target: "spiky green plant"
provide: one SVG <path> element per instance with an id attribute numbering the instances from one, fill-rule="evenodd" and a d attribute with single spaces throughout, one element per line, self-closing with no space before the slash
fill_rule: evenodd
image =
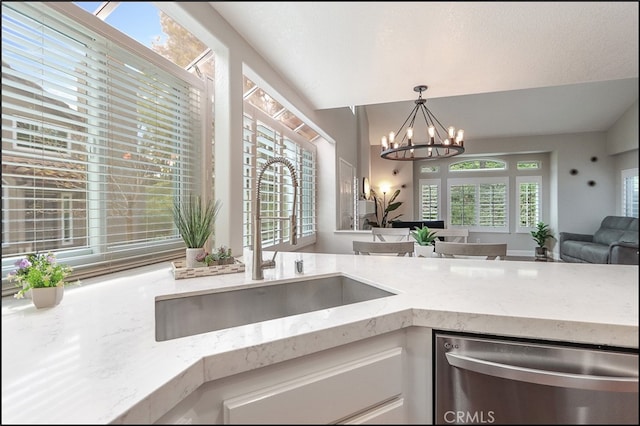
<path id="1" fill-rule="evenodd" d="M 429 229 L 425 224 L 421 227 L 415 227 L 415 231 L 411 231 L 412 238 L 413 237 L 418 245 L 425 246 L 432 245 L 436 239 L 436 232 L 438 231 L 433 231 Z"/>
<path id="2" fill-rule="evenodd" d="M 213 231 L 213 226 L 222 204 L 221 200 L 209 200 L 205 202 L 198 196 L 189 195 L 183 202 L 175 201 L 173 207 L 173 216 L 174 222 L 183 240 L 188 248 L 202 248 Z"/>

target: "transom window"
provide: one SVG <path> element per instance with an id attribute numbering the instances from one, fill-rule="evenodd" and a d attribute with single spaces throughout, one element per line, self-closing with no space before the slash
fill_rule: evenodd
<path id="1" fill-rule="evenodd" d="M 530 160 L 528 161 L 518 161 L 517 164 L 517 170 L 537 170 L 541 168 L 541 164 L 540 161 L 534 160 Z"/>
<path id="2" fill-rule="evenodd" d="M 485 159 L 475 159 L 473 160 L 466 160 L 457 162 L 450 164 L 449 169 L 451 171 L 467 171 L 490 170 L 507 170 L 507 163 L 503 161 L 499 160 Z"/>

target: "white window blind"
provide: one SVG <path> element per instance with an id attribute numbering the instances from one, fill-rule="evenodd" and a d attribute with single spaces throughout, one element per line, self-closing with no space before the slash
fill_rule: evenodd
<path id="1" fill-rule="evenodd" d="M 2 71 L 3 279 L 12 268 L 16 258 L 30 252 L 55 251 L 60 260 L 77 268 L 116 270 L 120 266 L 173 258 L 183 246 L 173 224 L 171 210 L 174 197 L 196 190 L 201 157 L 204 83 L 153 52 L 140 54 L 140 47 L 93 16 L 77 15 L 72 18 L 57 9 L 77 8 L 70 4 L 50 9 L 45 2 L 2 2 Z"/>
<path id="2" fill-rule="evenodd" d="M 302 141 L 300 136 L 295 134 L 262 112 L 245 101 L 243 145 L 244 153 L 243 175 L 244 183 L 243 216 L 244 246 L 251 247 L 253 241 L 252 216 L 253 204 L 256 191 L 255 182 L 258 173 L 271 157 L 284 157 L 292 163 L 297 173 L 298 183 L 298 204 L 296 208 L 299 244 L 304 243 L 306 237 L 315 237 L 316 227 L 316 157 L 315 148 L 311 143 Z M 262 241 L 263 247 L 275 247 L 290 242 L 290 227 L 288 221 L 274 218 L 290 216 L 293 208 L 293 182 L 287 167 L 279 163 L 274 163 L 263 172 L 261 191 Z"/>

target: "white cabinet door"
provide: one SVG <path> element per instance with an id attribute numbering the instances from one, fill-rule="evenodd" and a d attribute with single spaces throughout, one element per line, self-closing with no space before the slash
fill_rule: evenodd
<path id="1" fill-rule="evenodd" d="M 315 423 L 334 423 L 374 408 L 387 401 L 400 398 L 403 388 L 402 348 L 394 348 L 334 367 L 325 370 L 251 392 L 224 401 L 224 424 L 292 424 Z M 390 417 L 395 409 L 396 416 L 403 406 L 390 407 Z M 383 419 L 384 409 L 377 414 Z"/>

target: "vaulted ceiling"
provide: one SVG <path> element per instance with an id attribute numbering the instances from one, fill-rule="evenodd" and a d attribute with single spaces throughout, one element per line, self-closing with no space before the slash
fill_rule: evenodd
<path id="1" fill-rule="evenodd" d="M 372 143 L 381 135 L 400 126 L 410 111 L 417 96 L 412 87 L 422 84 L 430 86 L 424 96 L 432 110 L 445 125 L 464 127 L 467 140 L 497 137 L 607 130 L 638 98 L 638 2 L 209 2 L 275 70 L 282 74 L 316 109 L 367 105 Z"/>

